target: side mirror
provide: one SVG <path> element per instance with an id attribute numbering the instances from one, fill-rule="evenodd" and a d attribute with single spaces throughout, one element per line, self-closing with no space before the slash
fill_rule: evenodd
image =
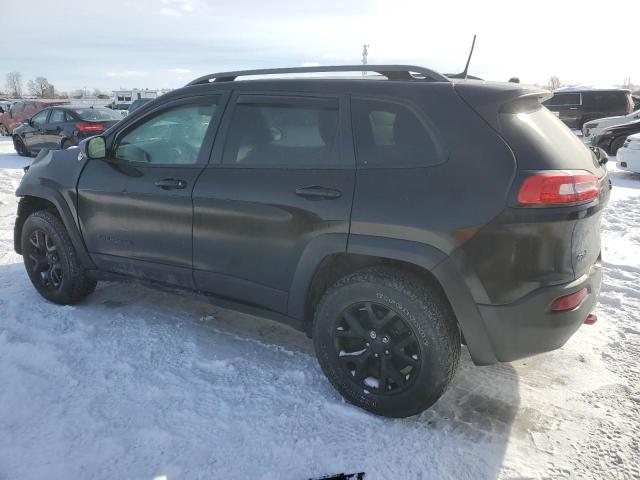
<path id="1" fill-rule="evenodd" d="M 95 136 L 83 141 L 79 145 L 79 151 L 78 160 L 89 159 L 102 159 L 106 157 L 106 145 L 104 137 L 99 136 Z"/>

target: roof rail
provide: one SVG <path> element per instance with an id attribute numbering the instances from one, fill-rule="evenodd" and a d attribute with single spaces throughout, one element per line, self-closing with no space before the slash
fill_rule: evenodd
<path id="1" fill-rule="evenodd" d="M 339 65 L 337 66 L 325 66 L 282 68 L 249 70 L 216 73 L 203 76 L 196 79 L 187 84 L 187 86 L 206 84 L 213 80 L 215 82 L 222 82 L 233 81 L 239 76 L 272 75 L 298 73 L 341 72 L 370 71 L 375 72 L 386 77 L 390 80 L 422 80 L 421 75 L 426 80 L 437 82 L 451 82 L 447 77 L 433 70 L 423 67 L 408 65 Z M 412 75 L 413 72 L 419 75 L 417 76 Z"/>

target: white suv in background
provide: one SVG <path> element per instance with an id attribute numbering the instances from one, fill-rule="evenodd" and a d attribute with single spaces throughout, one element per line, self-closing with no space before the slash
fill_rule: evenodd
<path id="1" fill-rule="evenodd" d="M 622 169 L 638 173 L 640 173 L 640 134 L 635 134 L 628 136 L 622 147 L 617 150 L 617 166 Z"/>
<path id="2" fill-rule="evenodd" d="M 627 115 L 619 116 L 615 116 L 597 119 L 586 122 L 583 126 L 582 132 L 583 134 L 583 141 L 590 143 L 592 143 L 593 139 L 598 135 L 606 128 L 613 126 L 625 124 L 633 121 L 640 120 L 640 109 Z"/>

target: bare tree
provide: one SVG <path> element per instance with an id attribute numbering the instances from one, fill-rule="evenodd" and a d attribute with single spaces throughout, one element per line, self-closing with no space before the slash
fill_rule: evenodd
<path id="1" fill-rule="evenodd" d="M 75 98 L 77 99 L 82 98 L 84 93 L 82 89 L 75 89 L 70 92 L 70 96 L 71 98 Z"/>
<path id="2" fill-rule="evenodd" d="M 16 98 L 20 98 L 22 95 L 22 73 L 15 71 L 6 74 L 6 87 L 9 95 Z"/>
<path id="3" fill-rule="evenodd" d="M 552 91 L 553 91 L 561 87 L 562 85 L 561 81 L 560 81 L 559 77 L 555 76 L 551 76 L 548 81 L 548 88 Z"/>
<path id="4" fill-rule="evenodd" d="M 31 80 L 27 83 L 27 87 L 31 95 L 34 95 L 40 98 L 53 98 L 55 95 L 55 90 L 53 85 L 49 83 L 45 77 L 37 77 L 33 80 Z"/>

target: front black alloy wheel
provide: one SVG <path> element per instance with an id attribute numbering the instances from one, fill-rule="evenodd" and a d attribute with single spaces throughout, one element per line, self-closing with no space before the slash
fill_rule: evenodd
<path id="1" fill-rule="evenodd" d="M 63 271 L 58 249 L 50 236 L 44 231 L 40 229 L 34 229 L 31 233 L 29 240 L 29 252 L 22 252 L 28 258 L 33 276 L 39 279 L 42 288 L 49 290 L 58 290 L 62 284 Z"/>
<path id="2" fill-rule="evenodd" d="M 15 138 L 14 136 L 14 147 L 18 155 L 28 157 L 29 153 L 24 143 L 20 137 L 16 136 Z"/>
<path id="3" fill-rule="evenodd" d="M 334 348 L 339 361 L 346 370 L 364 389 L 385 395 L 398 393 L 408 389 L 416 377 L 420 366 L 420 350 L 417 339 L 401 314 L 386 306 L 371 302 L 359 302 L 344 309 L 336 321 L 334 335 L 335 339 Z"/>
<path id="4" fill-rule="evenodd" d="M 42 296 L 52 302 L 65 305 L 74 304 L 82 300 L 96 288 L 96 281 L 88 277 L 79 260 L 72 242 L 60 218 L 50 211 L 37 211 L 28 216 L 22 225 L 21 240 L 21 249 L 26 270 L 33 285 Z"/>

